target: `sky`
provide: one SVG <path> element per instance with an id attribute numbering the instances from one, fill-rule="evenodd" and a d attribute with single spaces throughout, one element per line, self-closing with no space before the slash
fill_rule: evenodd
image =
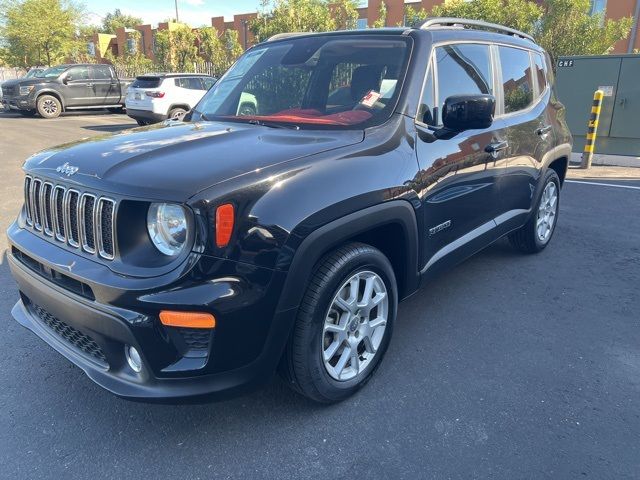
<path id="1" fill-rule="evenodd" d="M 100 24 L 103 16 L 117 8 L 123 12 L 143 19 L 145 24 L 149 23 L 154 25 L 167 19 L 175 17 L 175 0 L 81 0 L 85 7 L 90 24 Z M 258 10 L 260 5 L 260 0 L 178 0 L 179 19 L 195 27 L 206 25 L 211 25 L 210 17 L 223 16 L 228 20 L 232 19 L 234 14 L 254 12 Z"/>

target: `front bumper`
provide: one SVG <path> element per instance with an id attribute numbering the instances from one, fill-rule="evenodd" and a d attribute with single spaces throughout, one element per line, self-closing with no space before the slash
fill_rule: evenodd
<path id="1" fill-rule="evenodd" d="M 275 370 L 293 321 L 293 311 L 274 312 L 282 282 L 278 274 L 269 275 L 257 268 L 218 259 L 203 259 L 208 271 L 216 272 L 215 276 L 194 285 L 194 276 L 181 282 L 155 286 L 136 291 L 127 290 L 132 285 L 117 285 L 115 273 L 109 286 L 103 281 L 110 278 L 107 267 L 67 252 L 29 232 L 18 228 L 14 224 L 8 231 L 11 249 L 7 256 L 11 271 L 18 285 L 21 297 L 12 311 L 14 318 L 83 370 L 94 382 L 118 396 L 134 400 L 169 402 L 206 400 L 233 396 L 254 388 L 268 381 Z M 158 312 L 162 309 L 211 311 L 217 318 L 216 328 L 194 342 L 178 329 L 163 326 L 158 319 Z M 83 278 L 76 277 L 73 271 L 62 269 L 60 259 L 48 261 L 32 252 L 52 253 L 55 248 L 60 255 L 73 255 L 74 269 L 87 275 Z M 142 354 L 143 370 L 137 374 L 128 366 L 124 352 L 126 344 L 134 347 Z M 81 290 L 68 288 L 72 281 L 79 281 L 96 294 L 93 299 Z M 94 282 L 90 272 L 95 272 L 103 283 Z M 102 302 L 105 297 L 115 299 L 110 303 Z M 24 243 L 28 243 L 32 250 L 26 250 Z M 233 286 L 227 282 L 235 278 Z"/>
<path id="2" fill-rule="evenodd" d="M 4 96 L 2 99 L 2 103 L 5 109 L 12 110 L 22 110 L 31 111 L 36 109 L 35 98 L 31 95 L 27 95 L 25 96 Z"/>

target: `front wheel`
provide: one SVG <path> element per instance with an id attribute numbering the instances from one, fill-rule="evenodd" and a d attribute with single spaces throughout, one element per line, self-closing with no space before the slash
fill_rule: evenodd
<path id="1" fill-rule="evenodd" d="M 42 118 L 49 119 L 55 118 L 59 117 L 62 112 L 62 106 L 60 101 L 55 97 L 51 95 L 41 95 L 37 100 L 37 110 L 39 114 Z"/>
<path id="2" fill-rule="evenodd" d="M 168 114 L 168 119 L 178 121 L 182 121 L 187 112 L 187 110 L 183 108 L 177 107 L 172 109 L 171 109 Z"/>
<path id="3" fill-rule="evenodd" d="M 389 344 L 397 309 L 397 287 L 393 268 L 384 254 L 374 247 L 359 243 L 351 243 L 336 250 L 324 257 L 317 267 L 301 303 L 292 335 L 287 346 L 280 370 L 288 384 L 295 390 L 313 400 L 324 403 L 330 403 L 340 401 L 353 394 L 369 380 L 379 365 Z"/>
<path id="4" fill-rule="evenodd" d="M 549 243 L 554 233 L 557 222 L 559 210 L 560 182 L 558 175 L 554 170 L 549 169 L 544 176 L 542 189 L 535 204 L 534 211 L 527 223 L 518 230 L 510 234 L 508 238 L 513 247 L 525 253 L 536 253 L 542 251 Z"/>

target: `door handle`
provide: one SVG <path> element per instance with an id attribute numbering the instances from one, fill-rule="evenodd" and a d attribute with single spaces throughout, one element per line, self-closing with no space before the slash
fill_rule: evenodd
<path id="1" fill-rule="evenodd" d="M 536 134 L 540 136 L 546 136 L 552 130 L 552 126 L 551 125 L 547 125 L 542 127 L 541 127 L 536 130 Z"/>
<path id="2" fill-rule="evenodd" d="M 502 141 L 500 142 L 491 143 L 485 147 L 485 151 L 486 153 L 490 153 L 491 155 L 494 159 L 498 157 L 500 151 L 505 150 L 507 149 L 509 145 L 507 141 Z"/>
<path id="3" fill-rule="evenodd" d="M 90 88 L 91 88 L 95 85 L 92 83 L 86 83 L 86 86 Z"/>

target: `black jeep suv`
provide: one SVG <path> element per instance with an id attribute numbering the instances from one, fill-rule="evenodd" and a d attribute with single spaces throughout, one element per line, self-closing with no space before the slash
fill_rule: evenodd
<path id="1" fill-rule="evenodd" d="M 83 140 L 41 152 L 25 161 L 25 206 L 8 232 L 11 248 L 8 259 L 21 294 L 12 315 L 87 373 L 92 380 L 121 397 L 145 400 L 199 399 L 240 392 L 269 380 L 277 367 L 292 387 L 318 402 L 340 401 L 360 388 L 377 369 L 390 341 L 398 304 L 438 272 L 457 263 L 505 235 L 518 250 L 531 253 L 544 250 L 553 235 L 571 142 L 545 53 L 529 36 L 500 26 L 459 19 L 429 19 L 422 27 L 279 36 L 249 49 L 182 121 Z M 239 106 L 249 101 L 254 107 L 249 114 Z"/>

